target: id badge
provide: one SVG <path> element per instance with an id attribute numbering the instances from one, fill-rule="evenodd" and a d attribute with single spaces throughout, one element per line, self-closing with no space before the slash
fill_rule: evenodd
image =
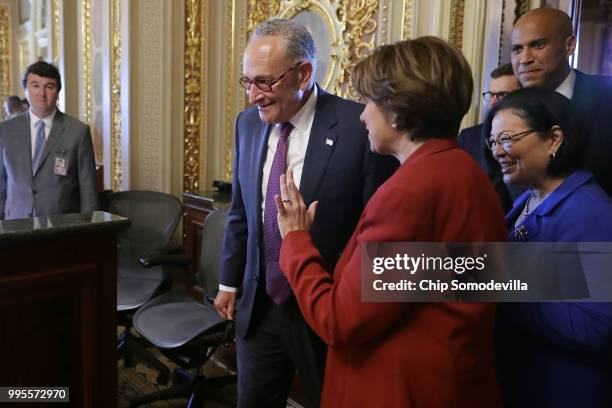
<path id="1" fill-rule="evenodd" d="M 66 176 L 67 174 L 67 165 L 68 165 L 67 161 L 64 157 L 58 156 L 56 156 L 55 159 L 54 174 L 57 175 L 62 176 Z"/>

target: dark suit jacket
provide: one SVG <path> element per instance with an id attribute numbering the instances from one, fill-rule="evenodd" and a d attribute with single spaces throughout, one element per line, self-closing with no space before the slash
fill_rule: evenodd
<path id="1" fill-rule="evenodd" d="M 503 208 L 505 212 L 510 210 L 515 199 L 519 197 L 525 190 L 523 187 L 505 184 L 501 179 L 501 173 L 499 164 L 495 160 L 491 152 L 487 147 L 484 139 L 488 136 L 483 134 L 484 128 L 484 124 L 479 124 L 460 131 L 458 138 L 459 146 L 466 150 L 479 165 L 484 172 L 489 176 L 502 203 Z"/>
<path id="2" fill-rule="evenodd" d="M 64 114 L 58 110 L 55 115 L 52 126 L 37 167 L 33 173 L 32 168 L 30 124 L 29 112 L 24 112 L 9 120 L 0 123 L 0 219 L 11 219 L 81 212 L 91 212 L 99 208 L 96 184 L 95 159 L 89 127 L 76 119 Z M 55 174 L 56 157 L 64 158 L 67 171 L 66 176 Z"/>
<path id="3" fill-rule="evenodd" d="M 359 119 L 363 106 L 327 93 L 319 89 L 319 93 L 305 159 L 300 185 L 300 191 L 307 205 L 319 199 L 317 215 L 311 230 L 313 241 L 322 254 L 326 265 L 331 271 L 357 222 L 364 205 L 379 185 L 390 173 L 387 159 L 370 152 L 367 131 Z M 228 222 L 223 245 L 220 283 L 227 286 L 243 288 L 236 318 L 237 336 L 245 336 L 248 330 L 258 285 L 265 285 L 264 275 L 260 269 L 262 229 L 261 202 L 262 198 L 261 189 L 267 142 L 271 126 L 261 121 L 256 107 L 252 107 L 239 114 L 236 122 L 232 204 L 228 216 Z"/>
<path id="4" fill-rule="evenodd" d="M 288 234 L 283 241 L 280 257 L 281 268 L 292 286 L 305 319 L 317 334 L 329 345 L 322 402 L 323 407 L 478 407 L 487 408 L 500 406 L 493 359 L 493 326 L 495 305 L 491 303 L 405 302 L 361 302 L 361 270 L 362 244 L 366 242 L 481 242 L 506 240 L 506 229 L 502 208 L 490 183 L 475 163 L 451 139 L 432 139 L 417 149 L 385 184 L 379 188 L 366 207 L 351 239 L 347 245 L 331 279 L 325 270 L 318 252 L 305 232 L 299 231 Z"/>
<path id="5" fill-rule="evenodd" d="M 578 117 L 586 128 L 589 139 L 589 145 L 586 158 L 586 166 L 593 172 L 596 180 L 608 194 L 612 196 L 612 77 L 587 75 L 576 70 L 576 79 L 572 101 L 572 105 Z"/>
<path id="6" fill-rule="evenodd" d="M 472 158 L 476 161 L 486 174 L 489 166 L 484 157 L 486 146 L 484 142 L 485 136 L 482 134 L 484 126 L 482 123 L 474 126 L 464 129 L 459 133 L 458 140 L 459 146 L 468 152 Z"/>

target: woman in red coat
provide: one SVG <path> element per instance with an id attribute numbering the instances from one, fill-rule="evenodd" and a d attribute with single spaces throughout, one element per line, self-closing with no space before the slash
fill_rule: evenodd
<path id="1" fill-rule="evenodd" d="M 372 149 L 378 153 L 396 156 L 402 166 L 371 198 L 332 276 L 323 269 L 321 257 L 307 232 L 315 215 L 316 202 L 307 210 L 290 172 L 281 178 L 281 196 L 276 198 L 282 242 L 280 265 L 292 288 L 304 316 L 313 329 L 329 345 L 322 402 L 322 407 L 484 407 L 500 406 L 493 359 L 494 304 L 458 303 L 361 302 L 361 245 L 367 242 L 399 241 L 418 242 L 471 242 L 504 241 L 506 237 L 504 214 L 495 192 L 486 176 L 468 154 L 459 148 L 455 140 L 461 119 L 469 108 L 472 94 L 472 80 L 469 65 L 461 53 L 437 37 L 424 37 L 381 47 L 357 65 L 353 74 L 353 84 L 367 103 L 361 118 L 368 129 Z"/>

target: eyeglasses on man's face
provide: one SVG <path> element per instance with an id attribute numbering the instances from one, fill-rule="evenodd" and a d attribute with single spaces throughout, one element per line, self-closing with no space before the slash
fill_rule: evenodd
<path id="1" fill-rule="evenodd" d="M 292 66 L 280 75 L 274 80 L 268 80 L 260 79 L 252 80 L 244 76 L 239 79 L 240 84 L 246 91 L 250 91 L 253 84 L 261 91 L 266 92 L 270 92 L 273 86 L 283 79 L 287 74 L 299 66 L 303 62 L 299 62 Z"/>
<path id="2" fill-rule="evenodd" d="M 512 147 L 513 143 L 525 136 L 536 131 L 535 129 L 531 129 L 525 131 L 514 134 L 510 134 L 502 132 L 496 136 L 492 135 L 491 137 L 486 139 L 485 142 L 488 148 L 493 151 L 494 151 L 499 143 L 504 149 L 508 149 Z"/>
<path id="3" fill-rule="evenodd" d="M 482 95 L 484 99 L 486 102 L 490 102 L 494 97 L 498 100 L 500 100 L 507 96 L 510 92 L 493 92 L 487 91 L 489 92 L 484 92 Z"/>

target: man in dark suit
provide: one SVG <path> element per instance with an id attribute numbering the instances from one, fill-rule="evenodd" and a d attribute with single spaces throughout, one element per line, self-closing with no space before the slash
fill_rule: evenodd
<path id="1" fill-rule="evenodd" d="M 22 82 L 30 107 L 29 111 L 19 114 L 13 118 L 0 123 L 0 219 L 10 219 L 45 216 L 59 214 L 95 211 L 98 207 L 94 152 L 89 127 L 83 123 L 59 111 L 56 104 L 61 85 L 61 77 L 56 67 L 40 60 L 27 68 Z"/>
<path id="2" fill-rule="evenodd" d="M 491 153 L 485 144 L 485 139 L 487 135 L 483 134 L 483 124 L 479 124 L 460 131 L 458 138 L 458 142 L 460 146 L 469 153 L 485 172 L 489 175 L 497 175 L 499 172 L 499 164 L 492 158 Z M 514 74 L 511 64 L 505 64 L 494 69 L 490 74 L 491 78 L 488 91 L 483 93 L 483 98 L 490 108 L 509 93 L 520 88 L 520 84 L 517 78 Z M 502 183 L 495 185 L 499 198 L 502 202 L 503 210 L 508 211 L 512 206 L 513 200 L 524 191 L 524 189 L 506 185 Z"/>
<path id="3" fill-rule="evenodd" d="M 319 406 L 325 360 L 325 346 L 304 321 L 291 290 L 278 265 L 280 242 L 274 196 L 280 194 L 280 174 L 292 168 L 298 186 L 307 203 L 319 200 L 319 210 L 311 232 L 315 244 L 323 256 L 328 270 L 332 270 L 352 232 L 367 201 L 395 164 L 370 152 L 366 129 L 358 120 L 364 106 L 327 93 L 315 84 L 316 53 L 313 40 L 306 28 L 288 20 L 271 20 L 256 29 L 245 51 L 243 68 L 244 74 L 240 81 L 254 106 L 240 113 L 236 121 L 233 181 L 233 197 L 223 246 L 220 288 L 215 304 L 221 316 L 236 320 L 236 333 L 238 368 L 238 407 L 284 407 L 296 368 L 311 406 Z M 243 293 L 236 311 L 237 288 Z"/>
<path id="4" fill-rule="evenodd" d="M 514 71 L 523 87 L 539 86 L 559 92 L 571 100 L 577 118 L 584 127 L 589 138 L 589 145 L 586 158 L 586 165 L 594 174 L 596 179 L 608 194 L 612 194 L 612 116 L 610 106 L 612 99 L 612 77 L 585 74 L 570 67 L 568 57 L 574 53 L 576 46 L 576 37 L 574 36 L 570 17 L 562 11 L 555 9 L 541 8 L 532 10 L 522 16 L 516 23 L 511 34 L 512 52 L 511 58 Z"/>

